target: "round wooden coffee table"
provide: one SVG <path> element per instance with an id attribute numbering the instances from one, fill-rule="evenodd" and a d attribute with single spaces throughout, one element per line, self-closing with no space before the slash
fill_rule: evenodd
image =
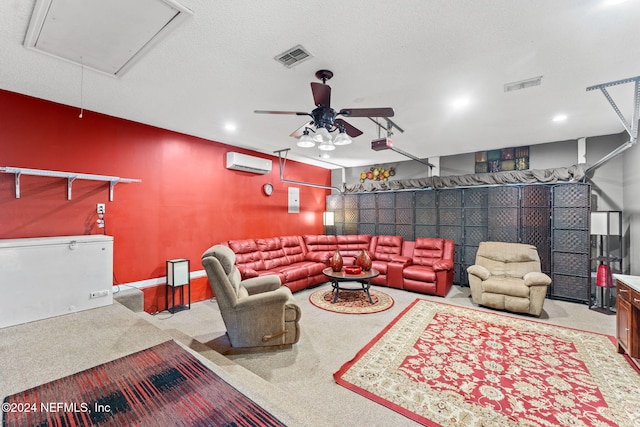
<path id="1" fill-rule="evenodd" d="M 334 294 L 333 303 L 337 301 L 340 290 L 349 291 L 364 291 L 366 294 L 370 303 L 373 304 L 369 291 L 370 285 L 370 280 L 380 275 L 380 272 L 374 269 L 370 269 L 369 271 L 363 271 L 357 274 L 349 274 L 344 271 L 344 267 L 341 271 L 336 272 L 330 267 L 328 267 L 323 270 L 323 274 L 329 278 L 331 282 Z M 360 288 L 350 288 L 340 287 L 340 282 L 348 282 L 348 281 L 361 283 L 362 287 Z"/>

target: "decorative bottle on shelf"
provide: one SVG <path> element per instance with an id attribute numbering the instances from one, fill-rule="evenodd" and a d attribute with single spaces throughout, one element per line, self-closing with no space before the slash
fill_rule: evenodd
<path id="1" fill-rule="evenodd" d="M 330 266 L 334 272 L 338 272 L 342 270 L 343 264 L 343 259 L 338 249 L 337 251 L 337 248 L 334 254 L 330 259 Z"/>
<path id="2" fill-rule="evenodd" d="M 363 249 L 358 256 L 355 261 L 355 265 L 356 265 L 361 267 L 363 271 L 368 271 L 371 269 L 372 265 L 372 261 L 367 251 Z"/>

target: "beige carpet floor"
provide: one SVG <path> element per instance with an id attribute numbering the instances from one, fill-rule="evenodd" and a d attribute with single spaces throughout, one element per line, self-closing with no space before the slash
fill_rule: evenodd
<path id="1" fill-rule="evenodd" d="M 383 312 L 363 315 L 353 315 L 329 312 L 312 306 L 307 297 L 319 287 L 293 294 L 302 308 L 301 340 L 289 350 L 223 357 L 211 348 L 219 348 L 225 330 L 215 299 L 192 304 L 192 309 L 174 314 L 164 312 L 154 316 L 143 313 L 133 313 L 120 304 L 1 329 L 0 336 L 0 398 L 60 378 L 173 338 L 191 350 L 216 373 L 290 426 L 407 426 L 416 424 L 402 416 L 338 385 L 333 381 L 332 374 L 344 363 L 349 360 L 416 297 L 473 308 L 468 289 L 455 286 L 446 298 L 433 297 L 384 287 L 377 288 L 392 296 L 396 302 L 391 309 Z M 615 331 L 615 317 L 589 310 L 586 305 L 549 300 L 539 321 L 613 335 Z"/>
<path id="2" fill-rule="evenodd" d="M 412 301 L 417 298 L 486 310 L 473 305 L 469 297 L 470 289 L 455 286 L 446 298 L 435 297 L 382 287 L 376 288 L 394 297 L 395 303 L 391 309 L 383 312 L 363 315 L 353 315 L 331 312 L 314 307 L 308 300 L 310 294 L 319 288 L 308 289 L 294 294 L 302 309 L 301 327 L 302 331 L 300 342 L 290 350 L 274 352 L 228 356 L 229 359 L 286 392 L 290 396 L 292 404 L 323 417 L 329 424 L 354 426 L 410 426 L 416 424 L 400 415 L 336 384 L 331 376 L 344 363 L 349 360 Z M 150 319 L 154 324 L 170 333 L 180 332 L 191 339 L 214 348 L 219 347 L 220 337 L 224 335 L 225 329 L 214 299 L 193 304 L 191 310 L 174 314 L 162 313 Z M 512 316 L 611 335 L 615 335 L 615 316 L 592 311 L 585 305 L 547 299 L 542 316 L 538 319 L 517 315 Z"/>
<path id="3" fill-rule="evenodd" d="M 4 400 L 6 396 L 55 380 L 177 337 L 177 341 L 187 348 L 200 360 L 222 378 L 289 426 L 328 426 L 333 425 L 302 407 L 293 405 L 285 392 L 216 352 L 176 331 L 169 333 L 160 329 L 146 320 L 149 315 L 141 316 L 117 303 L 113 305 L 0 329 L 0 399 Z M 194 311 L 180 317 L 185 320 Z M 61 395 L 60 402 L 75 403 L 66 401 Z"/>

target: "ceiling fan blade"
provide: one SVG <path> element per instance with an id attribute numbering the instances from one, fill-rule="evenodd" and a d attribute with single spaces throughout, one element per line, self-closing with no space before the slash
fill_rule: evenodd
<path id="1" fill-rule="evenodd" d="M 346 132 L 350 137 L 354 138 L 359 136 L 363 134 L 363 132 L 341 119 L 336 119 L 334 122 L 344 127 Z"/>
<path id="2" fill-rule="evenodd" d="M 311 87 L 313 95 L 315 105 L 318 106 L 323 105 L 321 106 L 330 107 L 331 93 L 331 87 L 325 84 L 318 83 L 312 82 Z"/>
<path id="3" fill-rule="evenodd" d="M 302 136 L 305 129 L 305 128 L 309 127 L 313 125 L 313 122 L 307 122 L 299 128 L 290 134 L 290 137 L 299 138 Z"/>
<path id="4" fill-rule="evenodd" d="M 311 114 L 304 112 L 298 112 L 282 111 L 278 111 L 258 110 L 254 110 L 254 113 L 263 114 L 271 114 L 290 115 L 307 116 Z"/>
<path id="5" fill-rule="evenodd" d="M 338 114 L 348 117 L 394 117 L 394 112 L 393 108 L 386 107 L 384 108 L 362 108 L 342 109 Z"/>

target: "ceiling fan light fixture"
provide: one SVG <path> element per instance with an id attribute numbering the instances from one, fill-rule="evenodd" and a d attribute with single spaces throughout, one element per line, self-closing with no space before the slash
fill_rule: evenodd
<path id="1" fill-rule="evenodd" d="M 309 135 L 309 131 L 305 130 L 303 134 L 300 138 L 296 145 L 299 147 L 306 148 L 310 148 L 315 146 L 315 143 L 314 138 Z"/>
<path id="2" fill-rule="evenodd" d="M 347 145 L 352 143 L 352 140 L 346 133 L 342 132 L 335 137 L 333 144 L 338 146 Z"/>
<path id="3" fill-rule="evenodd" d="M 324 151 L 330 151 L 335 150 L 336 147 L 335 146 L 331 140 L 329 140 L 331 139 L 323 141 L 319 146 L 318 144 L 318 149 Z"/>
<path id="4" fill-rule="evenodd" d="M 327 129 L 323 127 L 317 129 L 315 135 L 313 136 L 313 140 L 319 144 L 327 142 L 331 142 L 331 137 Z"/>
<path id="5" fill-rule="evenodd" d="M 325 83 L 333 77 L 333 71 L 322 69 L 316 72 L 316 76 L 322 83 L 311 82 L 311 89 L 315 107 L 311 112 L 289 111 L 254 110 L 254 113 L 303 116 L 309 116 L 305 124 L 289 135 L 298 139 L 297 146 L 305 148 L 317 145 L 320 150 L 325 151 L 335 150 L 337 146 L 352 144 L 352 139 L 364 133 L 338 116 L 370 118 L 375 117 L 389 118 L 394 116 L 394 109 L 389 107 L 377 108 L 350 108 L 337 110 L 331 107 L 331 87 Z M 308 135 L 311 131 L 315 132 L 312 136 Z"/>

